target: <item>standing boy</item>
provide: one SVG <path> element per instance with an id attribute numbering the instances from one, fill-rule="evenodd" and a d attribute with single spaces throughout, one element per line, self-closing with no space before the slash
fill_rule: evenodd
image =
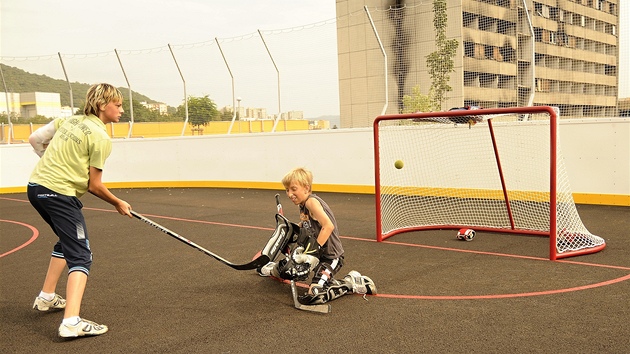
<path id="1" fill-rule="evenodd" d="M 85 192 L 89 192 L 114 206 L 119 213 L 131 217 L 129 203 L 114 196 L 102 182 L 103 167 L 112 149 L 112 144 L 106 130 L 106 123 L 118 122 L 123 111 L 122 106 L 123 97 L 119 90 L 108 84 L 102 83 L 91 86 L 88 90 L 83 115 L 56 119 L 32 133 L 28 140 L 40 158 L 29 180 L 27 192 L 30 203 L 50 226 L 59 239 L 54 247 L 43 286 L 33 305 L 34 309 L 41 311 L 65 308 L 63 320 L 58 331 L 60 337 L 74 337 L 103 334 L 108 330 L 107 326 L 98 324 L 79 317 L 81 303 L 90 269 L 92 258 L 86 225 L 82 210 L 82 204 L 79 199 Z M 68 276 L 65 300 L 56 293 L 56 287 L 61 274 L 67 265 Z"/>

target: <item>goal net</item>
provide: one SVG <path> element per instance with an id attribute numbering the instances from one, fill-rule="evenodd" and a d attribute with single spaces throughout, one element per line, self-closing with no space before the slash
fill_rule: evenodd
<path id="1" fill-rule="evenodd" d="M 437 229 L 456 229 L 467 227 L 482 231 L 549 236 L 550 260 L 596 252 L 606 247 L 604 239 L 590 233 L 582 223 L 574 202 L 559 144 L 558 117 L 555 109 L 547 106 L 527 107 L 471 110 L 453 110 L 444 112 L 386 115 L 377 117 L 374 122 L 377 240 L 381 241 L 401 232 Z"/>

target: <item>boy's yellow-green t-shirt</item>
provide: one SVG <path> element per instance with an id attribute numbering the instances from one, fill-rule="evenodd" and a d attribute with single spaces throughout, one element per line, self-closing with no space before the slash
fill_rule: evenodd
<path id="1" fill-rule="evenodd" d="M 87 116 L 74 116 L 66 118 L 58 118 L 54 121 L 56 131 L 45 152 L 38 162 L 30 177 L 29 182 L 41 185 L 63 195 L 81 197 L 88 190 L 89 172 L 90 165 L 102 170 L 106 160 L 110 155 L 112 148 L 111 140 L 107 133 L 105 124 L 97 117 L 93 115 Z"/>

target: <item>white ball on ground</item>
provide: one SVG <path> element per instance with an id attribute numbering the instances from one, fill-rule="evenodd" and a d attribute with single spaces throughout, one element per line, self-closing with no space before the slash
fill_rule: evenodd
<path id="1" fill-rule="evenodd" d="M 462 240 L 468 241 L 472 241 L 474 238 L 476 234 L 475 230 L 462 228 L 462 229 L 459 230 L 457 234 L 457 239 Z"/>

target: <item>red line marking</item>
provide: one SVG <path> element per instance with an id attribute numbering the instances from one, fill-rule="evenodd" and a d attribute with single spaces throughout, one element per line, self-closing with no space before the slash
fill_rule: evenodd
<path id="1" fill-rule="evenodd" d="M 506 294 L 468 295 L 449 296 L 415 295 L 393 294 L 382 294 L 370 295 L 376 297 L 406 299 L 439 300 L 461 300 L 484 299 L 493 299 L 525 297 L 556 294 L 590 289 L 613 284 L 630 279 L 630 274 L 625 276 L 597 283 L 577 287 L 548 290 L 543 291 Z M 435 246 L 422 245 L 391 241 L 383 241 L 380 243 L 411 247 L 415 247 L 440 250 L 455 252 L 460 252 L 505 257 L 544 261 L 550 261 L 549 259 L 537 257 L 489 252 L 457 249 Z M 617 266 L 582 262 L 566 260 L 556 260 L 551 262 L 553 262 L 604 268 L 626 270 L 630 271 L 630 267 Z M 376 240 L 353 237 L 343 236 L 343 238 L 359 241 L 373 242 L 377 242 Z"/>
<path id="2" fill-rule="evenodd" d="M 585 290 L 599 287 L 613 284 L 630 279 L 630 274 L 625 276 L 598 283 L 575 287 L 535 292 L 531 292 L 507 294 L 470 295 L 452 296 L 435 296 L 407 295 L 385 294 L 377 294 L 371 296 L 388 298 L 411 299 L 436 300 L 461 300 L 484 299 L 499 299 L 506 298 L 527 297 L 534 296 L 549 295 L 569 292 Z"/>
<path id="3" fill-rule="evenodd" d="M 0 254 L 0 258 L 1 258 L 17 251 L 25 247 L 36 240 L 39 234 L 38 229 L 30 225 L 16 221 L 0 219 L 0 222 L 6 222 L 15 224 L 27 227 L 33 231 L 33 234 L 29 240 L 23 244 L 17 247 L 2 254 Z"/>
<path id="4" fill-rule="evenodd" d="M 416 295 L 394 294 L 385 294 L 381 293 L 369 296 L 384 298 L 411 299 L 430 300 L 463 300 L 486 299 L 497 299 L 549 295 L 590 289 L 614 284 L 630 279 L 630 274 L 625 276 L 597 283 L 575 287 L 532 292 L 505 294 L 469 295 L 447 296 Z M 542 261 L 550 261 L 549 259 L 538 257 L 469 250 L 415 244 L 385 240 L 380 243 L 410 247 L 415 247 L 447 251 L 468 253 L 533 260 Z M 188 219 L 146 214 L 151 217 L 172 220 L 223 226 L 263 230 L 274 230 L 274 228 L 262 227 Z M 556 260 L 551 262 L 553 262 L 623 270 L 630 270 L 630 267 L 617 266 L 564 260 Z M 0 220 L 1 221 L 11 222 L 31 228 L 34 232 L 33 237 L 26 243 L 19 247 L 4 254 L 0 255 L 0 258 L 10 253 L 12 253 L 24 247 L 34 241 L 38 235 L 37 229 L 29 225 L 7 220 Z M 350 240 L 368 242 L 378 242 L 373 239 L 368 239 L 349 236 L 340 236 L 341 238 Z M 111 210 L 95 208 L 83 208 L 88 210 L 108 212 L 117 212 Z M 27 202 L 22 200 L 0 197 L 0 199 L 21 202 Z M 302 287 L 308 287 L 304 284 L 297 284 Z"/>
<path id="5" fill-rule="evenodd" d="M 1 200 L 15 201 L 18 202 L 28 203 L 28 200 L 14 199 L 12 198 L 0 197 Z"/>
<path id="6" fill-rule="evenodd" d="M 388 241 L 387 240 L 380 243 L 387 244 L 398 245 L 410 247 L 414 247 L 432 249 L 454 252 L 471 253 L 476 254 L 497 256 L 504 257 L 525 259 L 543 261 L 551 261 L 547 258 L 510 254 L 498 253 L 473 250 L 468 250 L 435 246 L 406 243 L 402 242 Z M 601 264 L 582 262 L 567 260 L 556 260 L 551 262 L 575 264 L 576 265 L 581 265 L 614 269 L 626 270 L 630 271 L 630 267 Z M 376 240 L 345 236 L 340 236 L 343 238 L 357 241 L 372 242 L 377 242 Z"/>

